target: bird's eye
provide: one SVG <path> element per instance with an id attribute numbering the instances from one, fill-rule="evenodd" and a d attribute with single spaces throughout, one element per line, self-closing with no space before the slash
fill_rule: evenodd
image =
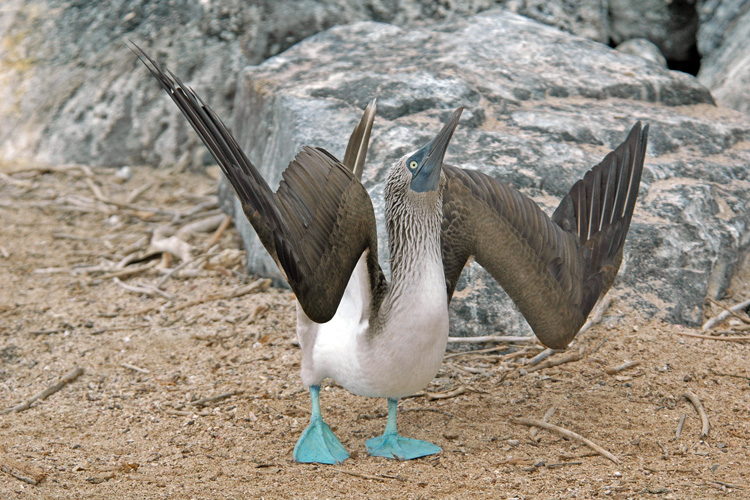
<path id="1" fill-rule="evenodd" d="M 418 162 L 414 160 L 413 159 L 410 163 L 409 161 L 409 168 L 413 170 L 417 168 L 418 164 Z"/>

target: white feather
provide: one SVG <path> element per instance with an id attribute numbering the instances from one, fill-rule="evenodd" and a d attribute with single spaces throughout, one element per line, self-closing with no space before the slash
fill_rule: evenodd
<path id="1" fill-rule="evenodd" d="M 448 338 L 448 320 L 447 299 L 442 264 L 437 254 L 431 258 L 425 254 L 418 262 L 411 279 L 400 288 L 397 300 L 386 297 L 379 316 L 386 321 L 371 331 L 369 305 L 371 301 L 365 251 L 361 257 L 351 277 L 333 320 L 323 324 L 313 323 L 304 313 L 298 303 L 298 335 L 303 352 L 301 375 L 305 386 L 318 385 L 325 377 L 330 377 L 350 392 L 361 396 L 398 398 L 413 394 L 422 389 L 432 380 L 441 365 Z"/>

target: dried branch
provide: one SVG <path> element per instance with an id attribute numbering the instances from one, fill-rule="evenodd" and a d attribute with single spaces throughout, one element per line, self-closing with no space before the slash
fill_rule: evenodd
<path id="1" fill-rule="evenodd" d="M 750 336 L 723 337 L 719 336 L 706 335 L 696 334 L 688 332 L 679 332 L 678 330 L 677 334 L 680 335 L 685 336 L 702 339 L 715 340 L 733 342 L 741 342 L 750 341 Z"/>
<path id="2" fill-rule="evenodd" d="M 611 304 L 613 299 L 611 295 L 608 294 L 598 300 L 597 304 L 594 305 L 593 313 L 590 318 L 586 321 L 577 334 L 579 335 L 600 322 L 604 314 Z"/>
<path id="3" fill-rule="evenodd" d="M 443 359 L 448 359 L 459 356 L 468 355 L 484 354 L 487 353 L 500 351 L 508 349 L 508 346 L 502 345 L 490 348 L 457 352 L 446 354 Z M 541 346 L 537 344 L 533 344 L 523 348 L 522 350 L 512 353 L 505 356 L 516 357 L 525 355 L 530 349 L 541 348 Z"/>
<path id="4" fill-rule="evenodd" d="M 702 326 L 702 330 L 705 331 L 711 328 L 718 323 L 730 316 L 732 312 L 736 312 L 750 307 L 750 299 L 730 307 L 715 317 L 710 319 Z"/>
<path id="5" fill-rule="evenodd" d="M 23 411 L 31 407 L 35 402 L 43 400 L 60 390 L 68 384 L 76 380 L 76 379 L 85 372 L 81 367 L 76 367 L 64 375 L 58 382 L 24 402 L 14 407 L 2 411 L 0 414 L 4 414 Z"/>
<path id="6" fill-rule="evenodd" d="M 151 374 L 150 370 L 139 367 L 138 366 L 123 362 L 121 365 L 122 367 L 144 374 Z"/>
<path id="7" fill-rule="evenodd" d="M 552 406 L 545 413 L 542 419 L 543 422 L 548 422 L 551 417 L 556 413 L 558 407 Z M 537 435 L 539 428 L 537 427 L 530 427 L 529 432 L 531 439 L 538 442 L 541 439 Z"/>
<path id="8" fill-rule="evenodd" d="M 173 268 L 168 270 L 165 275 L 156 285 L 156 288 L 161 288 L 167 280 L 171 277 L 176 273 L 189 265 L 197 266 L 201 264 L 206 260 L 216 254 L 214 253 L 210 253 L 208 254 L 204 254 L 191 261 L 183 261 L 178 265 Z"/>
<path id="9" fill-rule="evenodd" d="M 406 481 L 398 475 L 395 476 L 389 475 L 381 475 L 377 476 L 343 469 L 335 469 L 334 467 L 333 471 L 364 479 L 373 480 L 384 482 L 388 479 L 392 479 L 400 481 Z"/>
<path id="10" fill-rule="evenodd" d="M 535 366 L 526 369 L 522 368 L 520 373 L 526 374 L 547 368 L 558 366 L 563 364 L 580 360 L 583 356 L 583 348 L 576 351 L 571 351 L 558 358 L 549 359 Z"/>
<path id="11" fill-rule="evenodd" d="M 224 221 L 228 216 L 224 214 L 219 214 L 198 219 L 188 223 L 183 226 L 177 231 L 177 235 L 181 237 L 185 235 L 197 233 L 206 233 L 216 231 L 217 228 L 221 226 Z"/>
<path id="12" fill-rule="evenodd" d="M 545 360 L 552 355 L 556 353 L 562 352 L 564 351 L 548 348 L 543 351 L 532 358 L 525 365 L 530 367 L 536 365 Z"/>
<path id="13" fill-rule="evenodd" d="M 188 405 L 203 406 L 207 406 L 210 404 L 226 399 L 235 395 L 241 394 L 244 391 L 238 390 L 231 391 L 214 396 L 204 398 L 188 403 Z"/>
<path id="14" fill-rule="evenodd" d="M 433 393 L 425 392 L 425 396 L 429 401 L 440 399 L 447 399 L 451 398 L 456 397 L 465 393 L 466 393 L 466 387 L 462 386 L 454 390 L 442 393 Z"/>
<path id="15" fill-rule="evenodd" d="M 166 292 L 155 287 L 150 285 L 133 285 L 127 284 L 122 282 L 119 278 L 116 277 L 112 280 L 119 286 L 128 291 L 149 296 L 156 294 L 160 295 L 170 301 L 174 301 L 176 299 L 171 295 Z"/>
<path id="16" fill-rule="evenodd" d="M 566 437 L 572 439 L 574 439 L 586 445 L 601 455 L 619 465 L 620 460 L 615 456 L 590 440 L 576 433 L 555 425 L 539 420 L 520 418 L 515 418 L 510 420 L 514 423 L 529 426 L 539 427 Z"/>
<path id="17" fill-rule="evenodd" d="M 104 281 L 113 278 L 120 278 L 137 274 L 147 271 L 156 266 L 158 262 L 156 261 L 151 261 L 143 265 L 127 267 L 116 271 L 106 273 L 102 275 L 96 277 L 96 280 Z"/>
<path id="18" fill-rule="evenodd" d="M 722 303 L 719 302 L 711 298 L 707 298 L 710 302 L 722 308 L 726 312 L 730 315 L 735 317 L 746 324 L 750 324 L 750 318 L 740 315 L 737 311 L 745 309 L 741 307 L 736 311 Z"/>
<path id="19" fill-rule="evenodd" d="M 708 436 L 710 430 L 710 426 L 707 414 L 699 398 L 692 392 L 688 390 L 682 396 L 688 399 L 693 405 L 701 418 L 702 426 L 700 437 L 702 438 Z"/>
<path id="20" fill-rule="evenodd" d="M 678 425 L 676 429 L 676 438 L 679 439 L 686 419 L 686 414 L 682 414 L 678 423 Z"/>
<path id="21" fill-rule="evenodd" d="M 227 215 L 222 219 L 220 224 L 206 244 L 204 245 L 203 250 L 205 252 L 209 251 L 220 239 L 223 234 L 232 222 L 231 216 Z M 222 215 L 219 215 L 215 217 L 222 217 Z"/>
<path id="22" fill-rule="evenodd" d="M 493 342 L 498 343 L 517 343 L 536 342 L 536 336 L 477 336 L 475 337 L 448 337 L 448 343 L 489 343 Z"/>
<path id="23" fill-rule="evenodd" d="M 605 369 L 605 372 L 610 375 L 612 375 L 633 367 L 637 366 L 641 363 L 638 361 L 629 361 L 620 365 L 610 368 Z"/>
<path id="24" fill-rule="evenodd" d="M 136 201 L 136 199 L 149 189 L 155 185 L 151 182 L 148 182 L 135 189 L 130 193 L 126 199 L 126 204 L 131 204 Z"/>
<path id="25" fill-rule="evenodd" d="M 31 485 L 37 485 L 47 476 L 43 471 L 31 470 L 27 467 L 7 458 L 3 458 L 0 462 L 0 470 L 10 475 L 19 480 Z"/>

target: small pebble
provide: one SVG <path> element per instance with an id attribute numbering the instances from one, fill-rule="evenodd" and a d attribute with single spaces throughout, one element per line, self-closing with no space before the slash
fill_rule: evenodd
<path id="1" fill-rule="evenodd" d="M 130 167 L 128 166 L 123 166 L 116 171 L 115 176 L 119 179 L 128 180 L 132 178 L 132 171 Z"/>

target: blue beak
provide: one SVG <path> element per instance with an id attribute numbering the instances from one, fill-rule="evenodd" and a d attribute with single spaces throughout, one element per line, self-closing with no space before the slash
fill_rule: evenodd
<path id="1" fill-rule="evenodd" d="M 407 166 L 412 173 L 412 180 L 410 185 L 412 190 L 418 192 L 436 191 L 439 186 L 440 174 L 443 161 L 448 145 L 457 126 L 464 107 L 459 107 L 453 114 L 449 120 L 435 138 L 409 158 L 407 161 Z"/>

